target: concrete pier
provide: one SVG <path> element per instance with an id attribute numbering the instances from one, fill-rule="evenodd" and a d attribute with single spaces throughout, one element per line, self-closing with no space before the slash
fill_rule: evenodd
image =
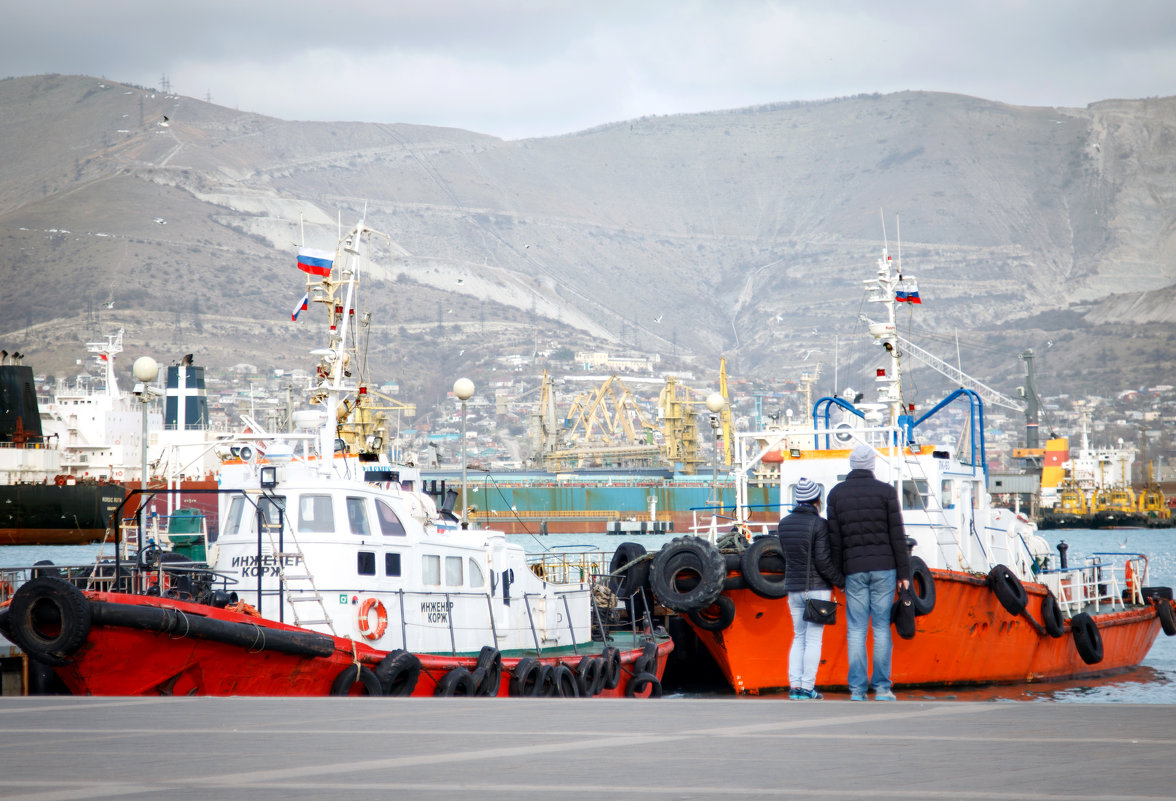
<path id="1" fill-rule="evenodd" d="M 0 797 L 8 801 L 74 801 L 88 799 L 359 799 L 414 798 L 518 801 L 528 799 L 1003 799 L 1064 798 L 1071 801 L 1169 799 L 1173 798 L 1176 707 L 1115 704 L 792 701 L 780 699 L 665 699 L 633 700 L 324 698 L 320 699 L 27 697 L 0 699 Z"/>

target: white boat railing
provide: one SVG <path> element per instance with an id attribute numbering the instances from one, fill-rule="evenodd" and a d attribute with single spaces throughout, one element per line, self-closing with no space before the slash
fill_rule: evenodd
<path id="1" fill-rule="evenodd" d="M 1111 611 L 1125 609 L 1126 603 L 1145 604 L 1142 589 L 1148 577 L 1147 557 L 1142 554 L 1095 553 L 1084 558 L 1082 565 L 1041 571 L 1040 578 L 1054 594 L 1064 614 L 1069 618 L 1083 611 L 1099 613 L 1106 607 Z"/>

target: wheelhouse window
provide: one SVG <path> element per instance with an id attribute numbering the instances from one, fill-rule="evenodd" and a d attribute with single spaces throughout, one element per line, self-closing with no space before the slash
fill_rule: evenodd
<path id="1" fill-rule="evenodd" d="M 346 497 L 346 506 L 350 532 L 355 535 L 366 537 L 370 535 L 370 530 L 365 499 L 361 497 Z"/>
<path id="2" fill-rule="evenodd" d="M 901 496 L 903 509 L 926 510 L 929 496 L 929 489 L 927 480 L 923 479 L 903 480 Z"/>
<path id="3" fill-rule="evenodd" d="M 485 583 L 484 574 L 480 566 L 475 559 L 471 557 L 468 561 L 468 565 L 469 587 L 474 588 L 484 587 Z"/>
<path id="4" fill-rule="evenodd" d="M 374 552 L 367 552 L 359 551 L 357 561 L 357 573 L 360 575 L 370 575 L 374 576 L 376 573 L 375 560 L 375 556 Z"/>
<path id="5" fill-rule="evenodd" d="M 245 532 L 242 526 L 245 519 L 246 500 L 242 497 L 234 497 L 231 500 L 223 531 L 223 535 L 230 536 Z"/>
<path id="6" fill-rule="evenodd" d="M 376 508 L 380 526 L 381 532 L 384 536 L 406 536 L 405 528 L 392 508 L 387 504 L 380 500 L 376 500 Z"/>
<path id="7" fill-rule="evenodd" d="M 950 479 L 943 479 L 942 481 L 940 498 L 941 504 L 944 509 L 954 508 L 955 504 L 953 496 L 953 481 Z"/>
<path id="8" fill-rule="evenodd" d="M 441 585 L 440 560 L 440 556 L 436 555 L 422 555 L 422 584 L 437 586 Z"/>
<path id="9" fill-rule="evenodd" d="M 459 556 L 447 556 L 445 559 L 445 584 L 448 586 L 457 586 L 459 587 L 463 585 L 463 559 Z"/>
<path id="10" fill-rule="evenodd" d="M 333 508 L 330 495 L 302 495 L 299 500 L 298 532 L 303 533 L 326 533 L 334 530 Z"/>
<path id="11" fill-rule="evenodd" d="M 385 576 L 396 577 L 401 576 L 401 555 L 398 553 L 385 553 Z"/>

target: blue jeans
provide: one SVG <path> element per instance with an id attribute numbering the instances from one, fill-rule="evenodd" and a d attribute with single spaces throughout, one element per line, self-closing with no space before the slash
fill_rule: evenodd
<path id="1" fill-rule="evenodd" d="M 896 569 L 847 574 L 845 587 L 846 601 L 848 667 L 848 682 L 851 693 L 864 695 L 871 686 L 877 692 L 891 689 L 891 648 L 890 615 L 896 589 L 897 577 Z M 866 647 L 867 624 L 873 631 L 873 672 L 868 681 L 869 669 Z"/>
<path id="2" fill-rule="evenodd" d="M 802 619 L 806 598 L 825 600 L 831 600 L 831 591 L 827 589 L 788 593 L 788 601 L 792 619 L 794 635 L 789 655 L 788 669 L 790 687 L 814 690 L 817 671 L 820 663 L 824 625 L 812 623 Z"/>

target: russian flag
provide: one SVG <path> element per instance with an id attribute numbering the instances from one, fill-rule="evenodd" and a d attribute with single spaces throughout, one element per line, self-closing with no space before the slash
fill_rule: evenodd
<path id="1" fill-rule="evenodd" d="M 293 310 L 291 315 L 292 321 L 297 321 L 299 315 L 302 310 L 306 310 L 308 307 L 309 295 L 307 292 Z"/>
<path id="2" fill-rule="evenodd" d="M 900 282 L 896 288 L 895 295 L 896 302 L 907 302 L 915 304 L 921 304 L 921 300 L 915 279 L 900 279 Z"/>
<path id="3" fill-rule="evenodd" d="M 304 272 L 316 276 L 325 277 L 330 275 L 333 264 L 334 256 L 333 252 L 304 247 L 299 249 L 298 256 L 298 268 Z"/>

